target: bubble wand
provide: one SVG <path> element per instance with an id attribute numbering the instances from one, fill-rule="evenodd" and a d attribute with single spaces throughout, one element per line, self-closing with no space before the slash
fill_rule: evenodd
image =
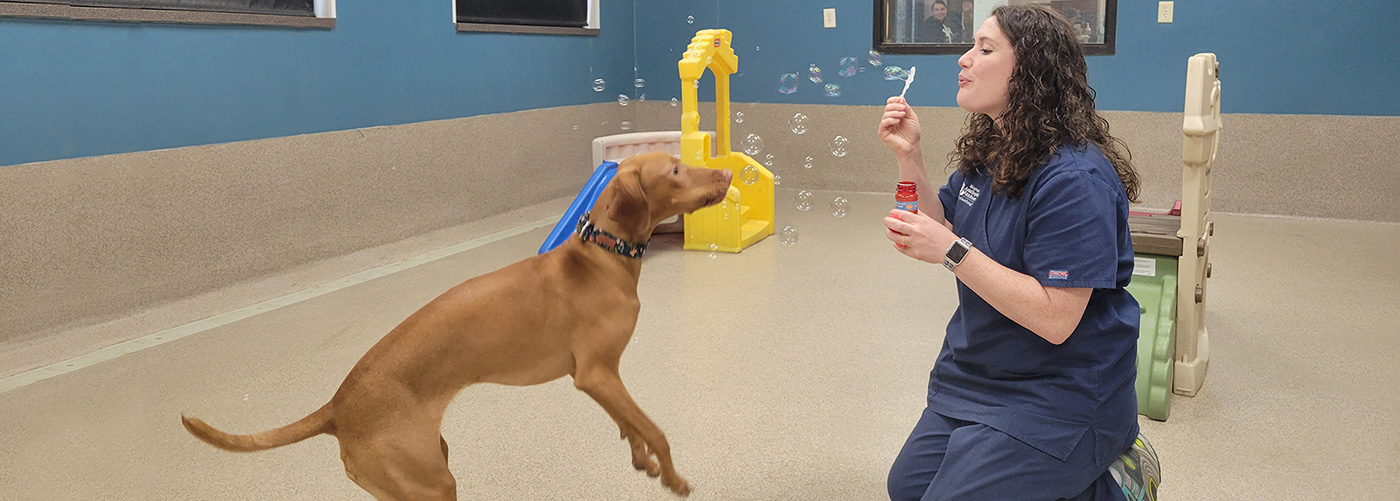
<path id="1" fill-rule="evenodd" d="M 911 66 L 908 77 L 906 81 L 903 89 L 900 95 L 900 99 L 903 101 L 905 94 L 914 80 L 916 72 L 916 67 Z"/>

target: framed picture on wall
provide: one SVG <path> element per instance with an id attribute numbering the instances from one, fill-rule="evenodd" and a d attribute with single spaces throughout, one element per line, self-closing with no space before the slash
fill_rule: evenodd
<path id="1" fill-rule="evenodd" d="M 961 54 L 971 49 L 973 35 L 996 7 L 1009 4 L 1044 4 L 1064 14 L 1073 27 L 1086 54 L 1114 54 L 1117 0 L 874 0 L 874 48 L 880 52 L 894 54 Z"/>

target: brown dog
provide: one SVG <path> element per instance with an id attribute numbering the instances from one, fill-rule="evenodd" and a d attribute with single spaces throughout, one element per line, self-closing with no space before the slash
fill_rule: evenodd
<path id="1" fill-rule="evenodd" d="M 381 339 L 355 365 L 329 403 L 299 421 L 277 429 L 249 435 L 232 435 L 215 429 L 200 420 L 182 416 L 184 427 L 199 439 L 225 450 L 245 452 L 287 445 L 323 433 L 337 436 L 348 477 L 378 499 L 409 500 L 456 499 L 456 482 L 448 467 L 448 446 L 439 433 L 443 414 L 457 393 L 470 384 L 481 382 L 534 386 L 571 374 L 577 388 L 594 398 L 615 421 L 631 446 L 632 464 L 683 497 L 691 491 L 687 482 L 675 471 L 665 435 L 633 401 L 619 377 L 619 360 L 635 328 L 640 306 L 637 291 L 641 261 L 575 236 L 554 250 L 464 282 L 425 305 Z M 731 171 L 686 167 L 677 158 L 663 154 L 643 154 L 623 161 L 613 181 L 602 193 L 590 217 L 596 228 L 631 243 L 645 243 L 657 223 L 670 216 L 712 205 L 724 199 L 732 177 Z"/>

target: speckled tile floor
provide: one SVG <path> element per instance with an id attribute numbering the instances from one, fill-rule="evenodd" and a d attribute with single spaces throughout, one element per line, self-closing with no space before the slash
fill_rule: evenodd
<path id="1" fill-rule="evenodd" d="M 922 408 L 927 377 L 955 302 L 952 279 L 941 267 L 914 262 L 889 249 L 880 222 L 891 195 L 820 192 L 810 213 L 790 208 L 791 191 L 780 191 L 779 227 L 793 225 L 800 232 L 796 246 L 782 246 L 776 235 L 737 255 L 681 251 L 678 235 L 656 237 L 640 285 L 643 308 L 635 338 L 623 357 L 623 377 L 637 402 L 668 435 L 679 471 L 694 485 L 696 500 L 884 500 L 886 470 Z M 1213 357 L 1203 391 L 1194 398 L 1175 397 L 1169 422 L 1141 421 L 1164 463 L 1163 499 L 1392 499 L 1400 489 L 1400 364 L 1400 225 L 1220 214 L 1217 221 L 1208 323 Z M 549 229 L 543 228 L 0 394 L 0 498 L 32 500 L 115 499 L 370 499 L 344 476 L 334 439 L 325 436 L 258 454 L 220 452 L 190 437 L 177 422 L 183 410 L 233 432 L 259 431 L 295 420 L 324 403 L 359 356 L 404 317 L 450 286 L 533 254 Z M 626 447 L 606 413 L 565 379 L 525 389 L 481 384 L 464 390 L 447 413 L 444 427 L 462 500 L 661 500 L 673 497 L 658 482 L 632 470 Z M 838 194 L 851 200 L 850 216 L 833 218 L 826 204 Z"/>

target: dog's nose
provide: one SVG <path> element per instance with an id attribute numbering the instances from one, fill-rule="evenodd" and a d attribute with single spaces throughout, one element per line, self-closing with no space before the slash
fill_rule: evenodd
<path id="1" fill-rule="evenodd" d="M 730 184 L 732 181 L 733 174 L 731 170 L 725 169 L 719 169 L 724 180 L 724 184 Z"/>

